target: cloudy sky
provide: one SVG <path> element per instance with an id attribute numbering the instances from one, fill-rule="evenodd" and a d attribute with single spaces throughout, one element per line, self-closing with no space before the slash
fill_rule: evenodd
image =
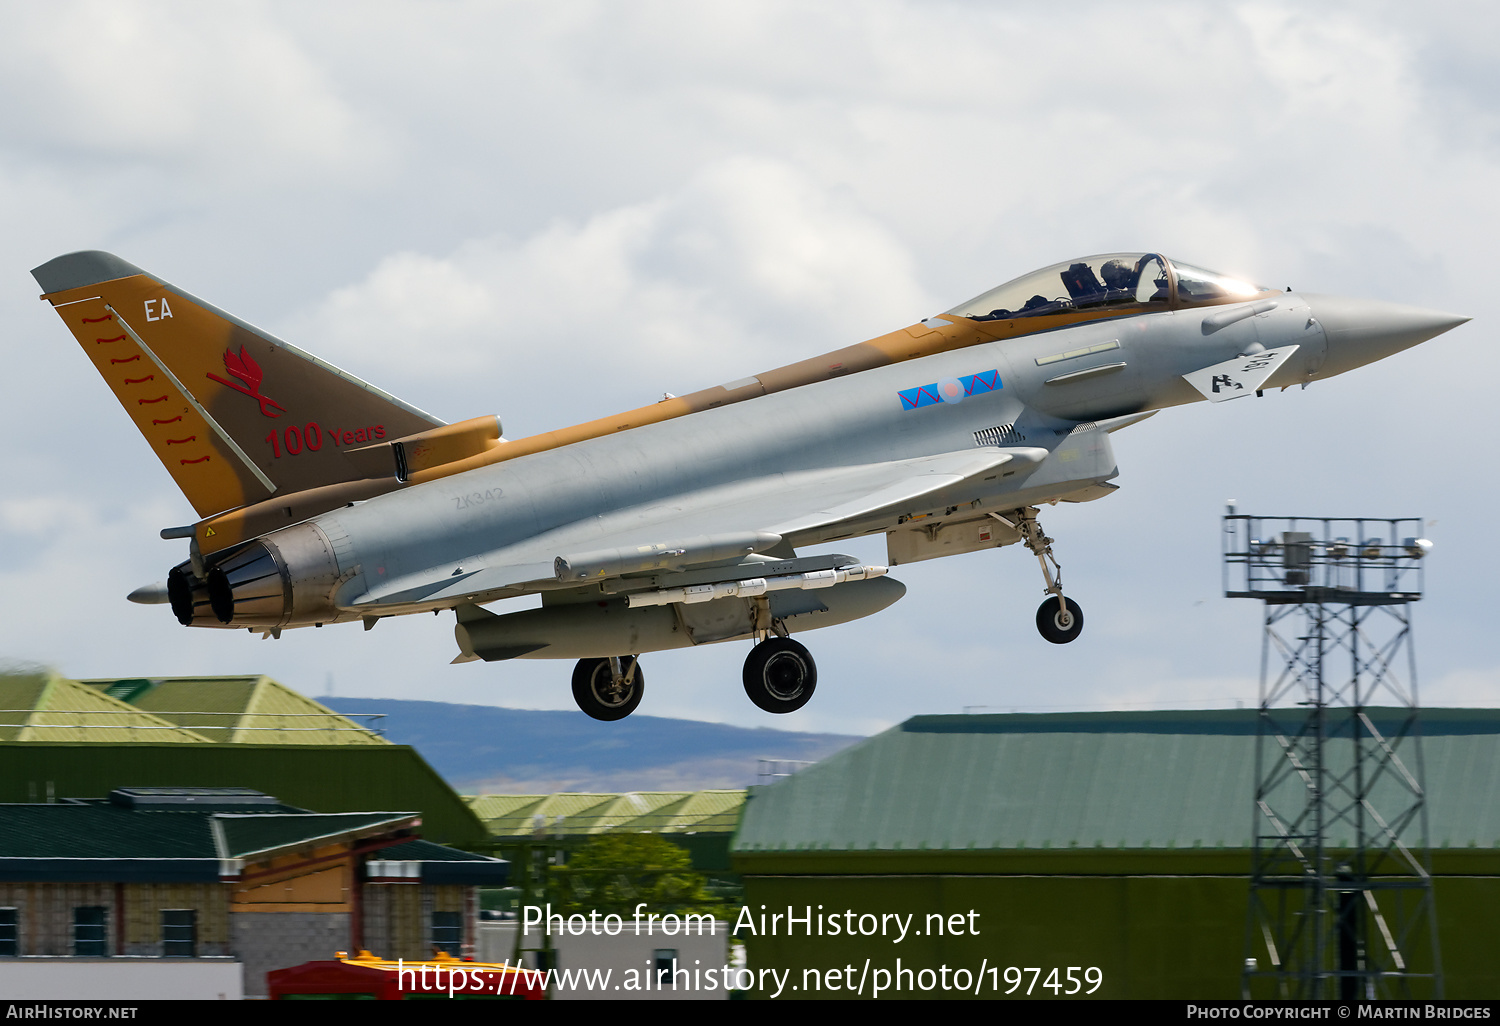
<path id="1" fill-rule="evenodd" d="M 1383 363 L 1300 391 L 1172 410 L 1115 436 L 1119 493 L 1043 515 L 1088 626 L 1077 644 L 1051 647 L 1033 629 L 1042 580 L 1020 547 L 901 567 L 908 596 L 881 616 L 804 637 L 820 661 L 819 693 L 804 711 L 776 719 L 751 707 L 738 680 L 746 642 L 648 656 L 645 713 L 806 730 L 870 732 L 917 713 L 994 709 L 1225 707 L 1256 700 L 1260 608 L 1221 597 L 1218 530 L 1226 498 L 1262 514 L 1424 516 L 1435 544 L 1416 630 L 1426 704 L 1500 703 L 1500 660 L 1493 634 L 1497 483 L 1492 396 L 1500 360 L 1487 307 L 1500 271 L 1500 9 L 1482 3 L 1235 4 L 1055 5 L 943 2 L 129 3 L 0 4 L 0 314 L 8 357 L 0 397 L 9 464 L 0 487 L 0 655 L 86 676 L 267 672 L 304 691 L 570 709 L 567 662 L 454 665 L 451 615 L 288 632 L 280 641 L 179 627 L 164 607 L 130 606 L 122 597 L 185 556 L 156 532 L 192 514 L 26 272 L 73 249 L 106 249 L 449 420 L 496 412 L 516 438 L 754 373 L 907 325 L 1039 266 L 1098 251 L 1150 249 L 1278 286 L 1393 300 L 1476 316 L 1472 324 Z M 841 548 L 880 561 L 884 544 L 873 538 Z"/>

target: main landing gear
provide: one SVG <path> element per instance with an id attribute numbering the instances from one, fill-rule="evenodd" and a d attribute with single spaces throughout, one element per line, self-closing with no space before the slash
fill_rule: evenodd
<path id="1" fill-rule="evenodd" d="M 744 665 L 743 680 L 745 691 L 752 702 L 763 711 L 778 714 L 790 713 L 803 707 L 811 698 L 815 690 L 817 678 L 816 664 L 807 648 L 788 637 L 772 637 L 757 644 L 751 651 Z"/>
<path id="2" fill-rule="evenodd" d="M 603 721 L 612 721 L 624 718 L 637 708 L 644 694 L 644 676 L 634 655 L 603 658 L 588 658 L 580 660 L 575 667 L 572 678 L 573 695 L 580 709 L 592 718 Z"/>
<path id="3" fill-rule="evenodd" d="M 1037 610 L 1036 619 L 1037 628 L 1043 638 L 1052 644 L 1068 644 L 1080 636 L 1083 625 L 1083 614 L 1077 603 L 1065 597 L 1062 590 L 1060 565 L 1055 558 L 1051 548 L 1053 540 L 1044 534 L 1037 519 L 1038 510 L 1034 507 L 1026 507 L 1015 511 L 1008 517 L 995 514 L 990 515 L 1018 532 L 1028 549 L 1037 556 L 1045 580 L 1048 597 Z"/>
<path id="4" fill-rule="evenodd" d="M 791 713 L 801 708 L 811 699 L 816 687 L 817 671 L 812 655 L 805 646 L 791 639 L 783 620 L 773 617 L 768 600 L 763 596 L 752 599 L 754 635 L 758 642 L 748 655 L 743 668 L 743 683 L 747 696 L 761 710 L 775 714 Z"/>
<path id="5" fill-rule="evenodd" d="M 803 707 L 811 699 L 817 684 L 817 667 L 808 648 L 790 638 L 782 620 L 772 618 L 765 598 L 756 598 L 755 637 L 759 640 L 745 661 L 742 678 L 746 694 L 759 709 L 776 714 L 791 713 Z M 630 715 L 640 704 L 644 691 L 644 677 L 635 655 L 579 659 L 572 676 L 572 693 L 581 711 L 600 721 L 615 721 Z"/>

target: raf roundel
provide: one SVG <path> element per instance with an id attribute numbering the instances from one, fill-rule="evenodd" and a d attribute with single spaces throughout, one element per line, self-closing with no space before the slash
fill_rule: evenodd
<path id="1" fill-rule="evenodd" d="M 983 394 L 1000 390 L 1003 386 L 997 368 L 977 374 L 945 379 L 920 387 L 902 390 L 897 393 L 903 410 L 911 410 L 944 403 L 957 404 L 966 397 Z"/>

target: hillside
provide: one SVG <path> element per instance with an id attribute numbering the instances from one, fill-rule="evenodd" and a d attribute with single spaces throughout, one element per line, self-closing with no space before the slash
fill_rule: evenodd
<path id="1" fill-rule="evenodd" d="M 373 724 L 395 743 L 411 745 L 461 793 L 544 793 L 556 791 L 609 791 L 735 788 L 757 783 L 758 759 L 815 761 L 863 739 L 849 735 L 797 733 L 766 728 L 750 729 L 707 722 L 638 715 L 613 723 L 601 723 L 577 711 L 543 711 L 419 701 L 341 697 L 318 700 L 344 714 L 383 713 Z"/>

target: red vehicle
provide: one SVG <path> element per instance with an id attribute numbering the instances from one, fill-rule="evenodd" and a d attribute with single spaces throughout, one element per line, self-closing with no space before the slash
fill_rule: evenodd
<path id="1" fill-rule="evenodd" d="M 341 998 L 375 1000 L 435 999 L 544 1000 L 546 973 L 502 964 L 463 961 L 441 952 L 424 961 L 386 960 L 362 950 L 355 958 L 341 956 L 335 960 L 315 961 L 267 973 L 269 995 L 272 1000 Z"/>

